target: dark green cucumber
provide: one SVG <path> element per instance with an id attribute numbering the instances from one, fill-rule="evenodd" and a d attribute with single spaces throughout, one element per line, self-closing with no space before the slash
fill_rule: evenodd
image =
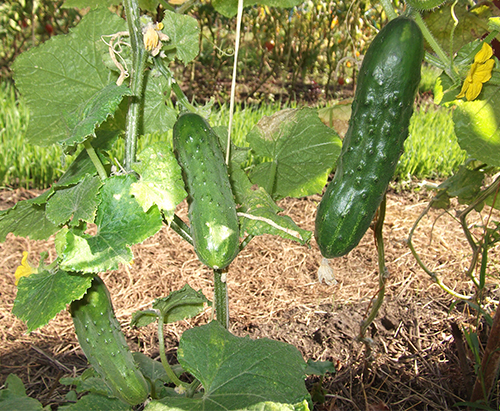
<path id="1" fill-rule="evenodd" d="M 359 74 L 349 127 L 344 139 L 334 178 L 328 186 L 319 205 L 315 223 L 315 237 L 324 258 L 332 258 L 345 255 L 356 246 L 367 231 L 392 177 L 408 134 L 409 122 L 413 112 L 413 104 L 420 80 L 421 66 L 424 54 L 422 33 L 417 25 L 412 19 L 405 17 L 398 17 L 387 24 L 377 35 L 369 47 L 363 61 Z"/>
<path id="2" fill-rule="evenodd" d="M 132 406 L 143 403 L 147 399 L 149 392 L 148 384 L 134 361 L 133 357 L 120 326 L 115 316 L 109 293 L 104 283 L 99 277 L 95 276 L 91 286 L 81 300 L 72 301 L 70 309 L 79 343 L 89 362 L 111 390 L 114 396 Z"/>
<path id="3" fill-rule="evenodd" d="M 186 113 L 179 117 L 173 129 L 173 141 L 174 151 L 183 171 L 183 175 L 188 194 L 189 212 L 189 218 L 191 226 L 191 233 L 196 253 L 201 262 L 213 269 L 222 269 L 228 266 L 238 253 L 239 249 L 239 228 L 235 202 L 231 187 L 223 153 L 217 136 L 205 119 L 195 113 Z"/>

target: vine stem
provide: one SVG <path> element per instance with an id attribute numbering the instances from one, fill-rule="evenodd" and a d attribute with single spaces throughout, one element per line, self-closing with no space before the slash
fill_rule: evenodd
<path id="1" fill-rule="evenodd" d="M 386 196 L 385 194 L 378 210 L 378 216 L 375 223 L 374 232 L 375 240 L 378 256 L 379 280 L 379 288 L 376 299 L 373 305 L 369 316 L 361 323 L 359 339 L 364 342 L 367 348 L 367 352 L 370 353 L 371 349 L 370 345 L 371 341 L 365 338 L 366 331 L 377 315 L 385 297 L 385 286 L 389 273 L 385 264 L 385 254 L 383 238 L 383 226 L 385 218 L 386 208 Z"/>
<path id="2" fill-rule="evenodd" d="M 436 54 L 442 64 L 445 68 L 444 70 L 451 79 L 455 82 L 459 81 L 458 77 L 453 68 L 452 58 L 447 55 L 435 39 L 422 18 L 421 14 L 419 12 L 412 10 L 412 16 L 419 27 L 425 39 L 432 49 Z"/>
<path id="3" fill-rule="evenodd" d="M 132 94 L 129 98 L 129 104 L 125 136 L 125 154 L 124 167 L 127 172 L 132 171 L 132 165 L 136 159 L 137 140 L 139 135 L 139 125 L 141 110 L 141 101 L 144 85 L 145 73 L 144 73 L 147 57 L 147 53 L 144 47 L 142 37 L 142 31 L 140 23 L 140 12 L 138 0 L 124 0 L 123 2 L 130 36 L 132 52 L 132 68 L 130 86 Z"/>
<path id="4" fill-rule="evenodd" d="M 392 20 L 397 17 L 397 15 L 395 11 L 391 0 L 380 0 L 382 6 L 387 16 L 388 16 L 389 20 Z"/>
<path id="5" fill-rule="evenodd" d="M 432 279 L 436 284 L 446 292 L 454 297 L 458 299 L 465 300 L 472 300 L 472 296 L 463 295 L 454 291 L 444 284 L 438 275 L 427 268 L 427 267 L 421 259 L 413 245 L 412 241 L 413 235 L 418 225 L 422 219 L 428 212 L 432 205 L 432 200 L 426 208 L 420 215 L 414 223 L 407 238 L 406 243 L 410 250 L 417 263 Z"/>
<path id="6" fill-rule="evenodd" d="M 181 386 L 186 388 L 185 384 L 181 382 L 170 366 L 167 359 L 165 349 L 164 333 L 163 331 L 164 325 L 164 321 L 163 316 L 159 310 L 157 310 L 158 324 L 158 329 L 159 349 L 160 359 L 164 369 L 167 375 L 170 379 L 177 387 Z"/>
<path id="7" fill-rule="evenodd" d="M 88 155 L 96 169 L 101 180 L 105 180 L 107 178 L 107 174 L 101 162 L 89 140 L 84 141 L 84 147 Z"/>
<path id="8" fill-rule="evenodd" d="M 214 269 L 214 298 L 215 316 L 218 321 L 227 329 L 229 328 L 229 321 L 228 298 L 227 291 L 226 274 L 222 270 Z"/>

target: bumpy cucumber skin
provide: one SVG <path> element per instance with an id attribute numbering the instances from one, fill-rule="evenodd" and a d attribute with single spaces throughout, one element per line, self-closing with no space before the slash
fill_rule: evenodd
<path id="1" fill-rule="evenodd" d="M 215 269 L 224 269 L 231 263 L 238 253 L 239 249 L 239 228 L 235 202 L 231 187 L 223 153 L 216 135 L 204 118 L 194 113 L 185 113 L 179 117 L 173 129 L 173 141 L 174 151 L 183 171 L 183 175 L 188 194 L 189 216 L 191 230 L 195 251 L 200 261 L 209 267 Z"/>
<path id="2" fill-rule="evenodd" d="M 406 17 L 398 17 L 387 24 L 378 34 L 369 47 L 363 61 L 359 74 L 349 127 L 344 139 L 334 178 L 328 186 L 318 207 L 315 224 L 315 237 L 323 257 L 332 258 L 345 255 L 356 246 L 367 231 L 392 177 L 408 134 L 409 122 L 413 112 L 413 105 L 420 78 L 421 66 L 424 54 L 422 33 L 414 21 Z"/>
<path id="3" fill-rule="evenodd" d="M 134 361 L 132 354 L 119 324 L 115 316 L 108 290 L 104 283 L 99 277 L 95 276 L 91 286 L 82 299 L 71 302 L 70 311 L 79 343 L 89 362 L 111 390 L 115 397 L 132 406 L 143 403 L 149 395 L 149 387 L 147 382 Z"/>

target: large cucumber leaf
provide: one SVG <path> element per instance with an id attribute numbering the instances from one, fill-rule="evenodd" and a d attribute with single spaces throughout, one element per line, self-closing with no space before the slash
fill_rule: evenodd
<path id="1" fill-rule="evenodd" d="M 170 144 L 163 142 L 158 142 L 142 150 L 138 155 L 139 163 L 134 164 L 132 167 L 140 176 L 139 182 L 133 183 L 131 191 L 146 213 L 155 203 L 161 211 L 162 210 L 166 220 L 170 223 L 173 219 L 176 206 L 186 197 L 187 193 L 185 192 L 181 169 L 174 155 Z"/>
<path id="2" fill-rule="evenodd" d="M 116 109 L 127 88 L 110 85 L 116 80 L 116 74 L 112 74 L 103 63 L 102 56 L 107 52 L 107 46 L 103 40 L 103 36 L 126 30 L 126 22 L 111 11 L 103 9 L 97 9 L 86 14 L 76 28 L 66 35 L 55 36 L 41 45 L 21 54 L 16 60 L 13 66 L 16 83 L 30 109 L 30 120 L 27 133 L 28 140 L 35 145 L 46 146 L 56 143 L 68 145 L 83 141 L 90 130 L 103 121 Z"/>
<path id="3" fill-rule="evenodd" d="M 217 322 L 214 321 L 208 324 L 185 331 L 180 340 L 178 352 L 178 359 L 183 369 L 190 373 L 202 383 L 204 391 L 202 395 L 196 395 L 192 398 L 178 397 L 169 397 L 159 401 L 152 401 L 144 410 L 151 411 L 181 410 L 198 411 L 206 410 L 217 411 L 239 410 L 282 411 L 308 411 L 309 394 L 304 384 L 306 364 L 298 350 L 291 345 L 265 338 L 255 340 L 234 336 Z"/>
<path id="4" fill-rule="evenodd" d="M 252 169 L 250 176 L 252 182 L 264 188 L 273 198 L 296 197 L 301 197 L 321 192 L 341 150 L 341 141 L 336 132 L 322 123 L 318 115 L 317 110 L 308 108 L 288 109 L 277 112 L 271 116 L 262 118 L 247 136 L 247 140 L 255 155 L 263 161 Z"/>
<path id="5" fill-rule="evenodd" d="M 299 242 L 304 245 L 309 242 L 312 236 L 312 232 L 299 228 L 289 216 L 279 214 L 282 210 L 262 187 L 255 189 L 247 174 L 241 168 L 241 164 L 246 160 L 248 150 L 231 144 L 229 172 L 230 181 L 236 202 L 239 206 L 238 211 L 240 219 L 240 228 L 242 233 L 246 232 L 249 235 L 255 236 L 264 234 L 277 235 L 283 238 Z M 226 129 L 221 127 L 215 127 L 214 130 L 218 135 L 225 154 L 228 136 Z"/>
<path id="6" fill-rule="evenodd" d="M 478 99 L 471 101 L 456 101 L 457 106 L 453 114 L 453 118 L 455 125 L 455 131 L 460 146 L 467 151 L 470 156 L 491 166 L 500 166 L 500 132 L 499 128 L 500 110 L 500 87 L 490 84 L 486 84 L 483 89 Z"/>
<path id="7" fill-rule="evenodd" d="M 46 217 L 46 202 L 54 192 L 54 189 L 49 189 L 41 195 L 32 199 L 20 201 L 12 207 L 0 212 L 0 242 L 5 241 L 7 234 L 12 233 L 17 236 L 28 237 L 33 240 L 43 240 L 47 239 L 61 228 Z"/>
<path id="8" fill-rule="evenodd" d="M 25 321 L 27 325 L 27 331 L 30 332 L 46 324 L 55 317 L 56 314 L 65 309 L 67 304 L 82 297 L 91 284 L 92 276 L 85 276 L 75 273 L 71 273 L 61 270 L 51 271 L 43 270 L 41 272 L 25 277 L 21 277 L 19 281 L 17 294 L 12 311 L 14 315 Z"/>
<path id="9" fill-rule="evenodd" d="M 151 207 L 146 213 L 131 193 L 131 185 L 137 180 L 130 175 L 109 177 L 105 182 L 100 192 L 101 201 L 96 215 L 95 222 L 97 229 L 96 235 L 82 234 L 73 230 L 64 229 L 57 234 L 58 253 L 62 259 L 61 268 L 70 271 L 82 271 L 88 273 L 94 273 L 117 269 L 120 263 L 128 264 L 132 261 L 133 255 L 130 246 L 140 243 L 160 230 L 162 226 L 162 218 L 158 207 Z"/>
<path id="10" fill-rule="evenodd" d="M 94 219 L 99 202 L 98 195 L 102 182 L 99 177 L 87 175 L 81 182 L 74 186 L 58 190 L 56 190 L 52 197 L 47 201 L 46 208 L 46 217 L 56 225 L 61 225 L 65 224 L 69 221 L 69 226 L 79 226 L 81 222 L 93 223 Z"/>

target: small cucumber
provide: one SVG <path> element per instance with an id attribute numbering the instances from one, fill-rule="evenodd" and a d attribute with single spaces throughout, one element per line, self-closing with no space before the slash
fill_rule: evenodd
<path id="1" fill-rule="evenodd" d="M 213 269 L 223 269 L 229 265 L 239 252 L 239 228 L 235 202 L 231 187 L 223 153 L 217 136 L 205 119 L 194 113 L 181 114 L 173 128 L 173 147 L 178 161 L 181 166 L 188 196 L 191 231 L 195 251 L 201 262 Z"/>
<path id="2" fill-rule="evenodd" d="M 90 287 L 82 299 L 73 301 L 70 306 L 70 311 L 79 343 L 89 362 L 105 382 L 115 397 L 132 406 L 143 403 L 149 395 L 149 386 L 136 364 L 121 328 L 115 316 L 108 290 L 103 282 L 99 277 L 95 276 Z"/>
<path id="3" fill-rule="evenodd" d="M 353 101 L 351 118 L 333 180 L 328 186 L 318 207 L 315 225 L 315 237 L 323 257 L 332 258 L 345 255 L 357 245 L 369 227 L 371 222 L 391 180 L 408 134 L 409 122 L 413 112 L 413 104 L 420 80 L 421 66 L 424 54 L 422 33 L 416 23 L 410 18 L 401 16 L 388 23 L 376 36 L 368 49 L 359 72 L 356 93 Z"/>

